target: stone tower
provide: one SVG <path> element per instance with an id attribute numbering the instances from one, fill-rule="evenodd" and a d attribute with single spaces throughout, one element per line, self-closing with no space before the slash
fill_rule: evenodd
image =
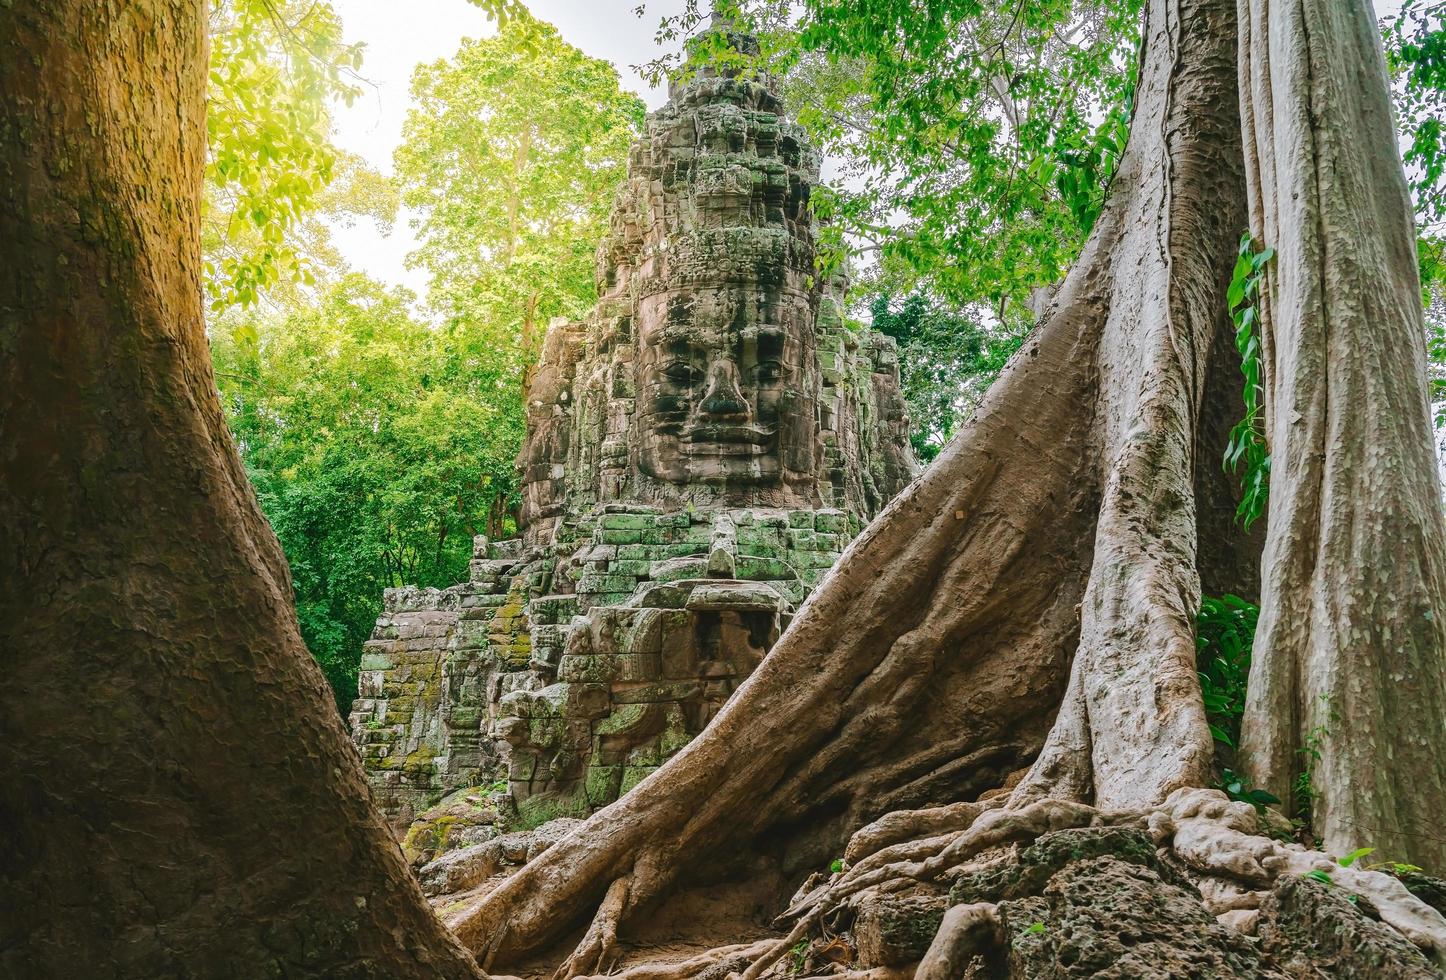
<path id="1" fill-rule="evenodd" d="M 618 192 L 608 235 L 597 251 L 599 305 L 588 321 L 552 330 L 530 392 L 527 440 L 522 454 L 523 524 L 544 533 L 557 515 L 611 500 L 679 506 L 837 507 L 858 515 L 873 514 L 910 474 L 891 346 L 879 335 L 848 330 L 842 321 L 843 278 L 819 283 L 810 196 L 821 162 L 800 128 L 784 119 L 777 89 L 767 78 L 728 77 L 709 69 L 673 89 L 669 103 L 648 119 L 645 136 L 632 147 L 627 181 Z M 734 47 L 756 54 L 756 42 L 745 35 L 729 34 Z"/>
<path id="2" fill-rule="evenodd" d="M 759 661 L 850 539 L 914 474 L 892 340 L 844 322 L 842 276 L 823 281 L 816 271 L 815 223 L 808 205 L 820 162 L 801 129 L 784 119 L 777 87 L 768 77 L 706 69 L 670 89 L 670 102 L 648 118 L 597 253 L 598 304 L 587 320 L 550 325 L 528 395 L 526 439 L 520 457 L 522 537 L 508 542 L 478 540 L 471 581 L 445 590 L 391 589 L 364 659 L 351 723 L 379 804 L 402 825 L 444 795 L 469 789 L 446 813 L 474 839 L 494 819 L 529 825 L 606 805 L 695 736 Z M 469 841 L 449 824 L 429 831 L 437 848 Z M 756 53 L 756 41 L 715 23 L 736 50 Z"/>

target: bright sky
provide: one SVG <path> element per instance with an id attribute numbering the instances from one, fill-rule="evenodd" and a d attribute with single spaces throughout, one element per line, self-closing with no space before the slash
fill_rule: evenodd
<path id="1" fill-rule="evenodd" d="M 392 173 L 392 152 L 399 141 L 408 106 L 410 77 L 417 63 L 453 56 L 463 38 L 487 36 L 493 30 L 481 10 L 465 0 L 408 0 L 404 5 L 385 0 L 332 0 L 348 40 L 366 42 L 362 75 L 372 83 L 350 108 L 337 106 L 335 140 L 339 145 L 361 155 L 379 171 Z M 681 12 L 685 0 L 527 0 L 533 15 L 556 26 L 564 39 L 590 55 L 613 62 L 626 87 L 640 94 L 651 108 L 658 108 L 666 99 L 664 91 L 650 88 L 632 68 L 659 56 L 653 38 L 660 16 Z M 404 212 L 390 236 L 384 237 L 368 222 L 334 229 L 334 241 L 352 266 L 383 282 L 404 285 L 421 295 L 425 293 L 425 273 L 405 268 L 404 259 L 417 245 Z M 641 2 L 647 8 L 643 18 L 633 14 Z"/>

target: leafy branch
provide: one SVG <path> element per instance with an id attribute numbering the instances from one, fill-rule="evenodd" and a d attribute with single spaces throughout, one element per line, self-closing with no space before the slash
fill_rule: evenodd
<path id="1" fill-rule="evenodd" d="M 1264 433 L 1262 403 L 1263 392 L 1262 377 L 1263 371 L 1258 300 L 1266 266 L 1276 254 L 1270 246 L 1256 252 L 1253 237 L 1247 232 L 1242 237 L 1227 296 L 1244 382 L 1243 401 L 1246 414 L 1231 431 L 1224 459 L 1226 472 L 1242 473 L 1242 498 L 1236 514 L 1246 530 L 1264 514 L 1268 495 L 1270 459 Z"/>

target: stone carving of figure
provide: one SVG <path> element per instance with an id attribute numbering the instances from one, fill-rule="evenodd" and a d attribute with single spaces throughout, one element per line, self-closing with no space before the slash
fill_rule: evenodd
<path id="1" fill-rule="evenodd" d="M 637 385 L 641 470 L 653 478 L 673 483 L 760 484 L 777 482 L 785 471 L 810 474 L 815 467 L 812 434 L 815 412 L 806 357 L 814 351 L 805 321 L 795 317 L 754 318 L 747 296 L 728 290 L 712 290 L 699 294 L 672 293 L 663 303 L 644 304 L 638 350 Z"/>

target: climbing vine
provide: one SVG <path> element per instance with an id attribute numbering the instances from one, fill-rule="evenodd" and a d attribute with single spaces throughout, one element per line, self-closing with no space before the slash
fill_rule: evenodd
<path id="1" fill-rule="evenodd" d="M 1224 459 L 1226 471 L 1242 474 L 1242 496 L 1236 515 L 1246 530 L 1264 514 L 1268 493 L 1270 462 L 1262 421 L 1262 365 L 1259 332 L 1260 320 L 1258 299 L 1265 268 L 1276 252 L 1270 246 L 1256 252 L 1254 240 L 1248 231 L 1242 237 L 1227 296 L 1244 382 L 1243 399 L 1245 414 L 1231 431 Z"/>
<path id="2" fill-rule="evenodd" d="M 1220 597 L 1203 596 L 1197 620 L 1197 666 L 1207 718 L 1214 740 L 1232 749 L 1237 745 L 1244 710 L 1252 647 L 1259 611 L 1257 606 L 1237 596 L 1227 595 Z"/>

